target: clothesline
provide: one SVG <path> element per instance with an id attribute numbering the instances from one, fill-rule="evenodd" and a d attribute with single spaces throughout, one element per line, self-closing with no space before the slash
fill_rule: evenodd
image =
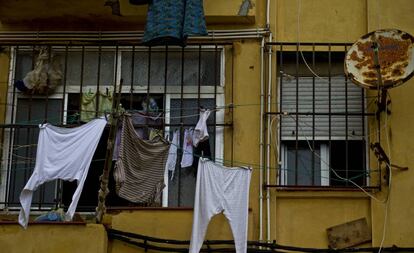
<path id="1" fill-rule="evenodd" d="M 255 164 L 238 161 L 232 160 L 224 160 L 222 161 L 231 164 L 239 164 L 245 166 L 243 165 L 248 165 L 256 168 L 261 169 L 259 165 Z M 12 148 L 15 149 L 17 149 L 27 147 L 35 146 L 38 144 L 30 144 L 28 145 L 17 145 L 16 148 Z M 19 158 L 26 159 L 34 159 L 30 157 L 28 157 L 18 156 Z M 280 168 L 276 168 L 274 167 L 269 169 L 277 170 L 281 170 Z M 182 151 L 182 147 L 178 146 L 176 147 L 181 151 Z M 375 170 L 366 170 L 369 171 L 377 171 Z M 373 133 L 371 135 L 375 134 L 377 133 Z M 335 171 L 339 171 L 341 170 L 337 170 Z M 196 156 L 198 155 L 193 155 Z M 3 149 L 2 147 L 1 149 Z"/>
<path id="2" fill-rule="evenodd" d="M 249 166 L 253 168 L 254 169 L 260 169 L 260 165 L 254 163 L 250 163 L 234 160 L 229 160 L 217 158 L 214 158 L 215 162 L 224 165 L 230 165 L 232 164 L 238 166 Z M 13 154 L 13 155 L 22 159 L 26 159 L 32 161 L 28 163 L 32 163 L 36 162 L 34 157 L 29 157 L 21 156 Z M 273 170 L 286 171 L 294 171 L 294 169 L 271 167 L 269 169 Z M 368 169 L 368 170 L 363 171 L 367 173 L 360 173 L 363 175 L 371 173 L 379 172 L 379 170 L 377 169 Z M 179 146 L 176 146 L 178 150 L 179 150 L 181 155 L 185 152 L 183 148 Z M 29 145 L 24 145 L 18 148 L 27 147 L 34 147 L 38 145 L 36 144 L 33 144 Z M 16 168 L 13 170 L 28 170 L 33 169 L 30 167 L 28 168 Z M 362 171 L 360 170 L 334 170 L 337 171 L 349 171 L 353 172 Z M 92 162 L 103 161 L 106 159 L 93 159 Z M 202 158 L 203 156 L 195 154 L 192 155 L 198 158 Z M 319 171 L 329 171 L 329 169 L 322 169 Z M 29 162 L 21 162 L 21 164 L 26 164 Z M 7 169 L 3 169 L 2 171 L 7 171 Z M 306 159 L 306 161 L 310 161 L 310 159 Z M 4 162 L 5 159 L 0 160 Z M 262 169 L 264 169 L 264 166 L 262 166 Z M 175 145 L 173 144 L 171 143 L 171 145 Z"/>
<path id="3" fill-rule="evenodd" d="M 360 98 L 353 98 L 333 97 L 325 99 L 317 98 L 315 96 L 315 99 L 311 99 L 301 98 L 301 103 L 302 105 L 304 101 L 310 102 L 308 103 L 319 102 L 340 101 L 359 101 L 362 99 Z M 214 108 L 210 108 L 213 109 L 222 109 L 239 107 L 248 106 L 259 106 L 262 104 L 258 103 L 247 103 L 245 104 L 231 104 L 222 106 L 218 106 Z M 165 110 L 160 109 L 159 112 L 167 112 L 175 110 L 179 110 L 183 109 L 186 110 L 195 109 L 199 109 L 199 107 L 170 107 L 169 109 Z M 28 107 L 32 105 L 19 105 L 8 103 L 0 103 L 0 105 L 15 107 L 19 106 L 20 107 Z M 373 95 L 371 96 L 364 96 L 364 99 L 377 99 L 377 95 Z M 289 102 L 284 100 L 283 104 L 296 104 L 296 102 L 295 101 Z M 275 105 L 280 105 L 280 102 L 273 102 L 270 104 Z M 65 111 L 72 111 L 70 110 L 62 110 Z"/>

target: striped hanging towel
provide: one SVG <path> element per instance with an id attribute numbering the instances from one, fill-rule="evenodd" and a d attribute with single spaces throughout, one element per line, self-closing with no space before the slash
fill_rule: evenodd
<path id="1" fill-rule="evenodd" d="M 160 194 L 164 186 L 164 173 L 170 145 L 165 141 L 159 138 L 149 141 L 141 139 L 136 133 L 130 115 L 125 115 L 121 117 L 122 124 L 121 143 L 120 145 L 118 159 L 115 165 L 114 176 L 116 184 L 116 193 L 122 198 L 135 203 L 146 203 L 151 204 L 155 202 L 159 202 Z"/>

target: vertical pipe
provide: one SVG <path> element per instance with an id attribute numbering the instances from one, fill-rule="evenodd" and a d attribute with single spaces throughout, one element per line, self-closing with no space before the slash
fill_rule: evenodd
<path id="1" fill-rule="evenodd" d="M 331 74 L 331 45 L 329 42 L 328 49 L 328 86 L 329 84 L 328 90 L 329 94 L 328 95 L 328 100 L 329 128 L 329 134 L 328 141 L 329 139 L 329 144 L 328 151 L 329 149 L 328 160 L 328 168 L 330 171 L 332 167 L 331 164 L 331 157 L 332 143 L 331 139 L 332 135 L 332 117 L 331 119 L 332 104 L 331 89 L 332 91 Z"/>
<path id="2" fill-rule="evenodd" d="M 267 0 L 266 3 L 266 29 L 269 29 L 270 27 L 270 0 Z"/>
<path id="3" fill-rule="evenodd" d="M 299 47 L 299 41 L 296 45 L 296 89 L 295 100 L 296 98 L 295 104 L 296 108 L 295 123 L 295 167 L 294 171 L 295 175 L 295 185 L 298 185 L 298 152 L 299 144 L 298 140 L 299 122 L 299 117 L 298 113 L 299 109 L 299 50 L 301 50 Z"/>
<path id="4" fill-rule="evenodd" d="M 264 56 L 265 38 L 263 37 L 261 41 L 260 56 L 260 63 L 261 61 L 260 68 L 260 123 L 259 144 L 259 148 L 260 152 L 259 159 L 259 198 L 259 241 L 263 241 L 263 175 L 264 163 L 263 158 L 264 142 L 263 138 L 264 132 L 264 122 L 263 122 L 265 114 L 264 113 L 264 104 L 265 100 L 264 87 Z"/>
<path id="5" fill-rule="evenodd" d="M 279 81 L 280 79 L 279 86 L 279 100 L 278 111 L 283 112 L 283 99 L 282 95 L 283 89 L 283 74 L 280 73 L 283 73 L 283 44 L 281 44 L 280 47 L 280 51 L 279 58 L 280 56 L 279 63 L 280 67 L 279 65 L 280 72 L 275 72 L 280 75 Z M 283 182 L 282 180 L 282 176 L 285 177 L 287 172 L 282 170 L 286 168 L 281 168 L 281 162 L 280 164 L 282 153 L 281 147 L 280 149 L 279 147 L 278 160 L 277 166 L 279 169 L 279 174 L 280 172 L 279 180 L 279 184 L 283 184 L 282 183 L 286 184 L 286 181 L 283 177 Z M 279 140 L 281 143 L 282 137 L 282 124 L 283 116 L 281 115 L 280 114 L 278 123 L 279 127 Z"/>
<path id="6" fill-rule="evenodd" d="M 347 75 L 345 75 L 345 169 L 347 173 L 349 168 L 348 159 L 348 150 L 349 146 L 348 139 L 348 82 Z M 346 55 L 347 50 L 345 45 L 345 50 L 344 54 Z M 349 183 L 347 182 L 346 182 L 347 184 Z"/>
<path id="7" fill-rule="evenodd" d="M 312 150 L 315 150 L 315 77 L 316 76 L 312 75 Z M 316 184 L 315 183 L 315 154 L 314 152 L 310 152 L 312 153 L 312 185 Z M 312 69 L 316 70 L 315 69 L 315 46 L 313 43 L 312 48 Z M 320 179 L 322 175 L 322 171 L 320 171 Z"/>
<path id="8" fill-rule="evenodd" d="M 271 111 L 272 87 L 272 46 L 269 47 L 268 58 L 268 78 L 267 111 L 269 112 Z M 267 127 L 268 131 L 267 138 L 267 165 L 266 180 L 266 184 L 269 185 L 270 183 L 270 151 L 271 147 L 270 145 L 271 141 L 270 136 L 270 131 L 272 131 L 271 126 L 271 118 L 267 116 Z M 267 241 L 270 242 L 271 234 L 270 235 L 271 230 L 270 225 L 271 225 L 270 218 L 270 210 L 271 212 L 270 203 L 270 189 L 268 186 L 266 189 L 267 215 Z M 270 33 L 269 36 L 269 42 L 272 42 L 272 33 Z"/>

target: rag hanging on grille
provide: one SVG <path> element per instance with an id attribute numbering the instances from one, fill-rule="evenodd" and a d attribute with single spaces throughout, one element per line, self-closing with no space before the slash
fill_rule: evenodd
<path id="1" fill-rule="evenodd" d="M 59 84 L 61 84 L 63 75 L 61 68 L 61 64 L 58 58 L 50 51 L 48 47 L 42 47 L 37 49 L 39 52 L 35 60 L 34 69 L 27 73 L 23 80 L 19 80 L 15 82 L 16 88 L 25 93 L 32 94 L 38 94 L 42 95 L 47 94 L 51 94 Z"/>

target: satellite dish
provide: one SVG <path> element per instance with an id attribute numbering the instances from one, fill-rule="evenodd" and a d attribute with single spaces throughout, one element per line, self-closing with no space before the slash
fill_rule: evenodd
<path id="1" fill-rule="evenodd" d="M 387 89 L 395 87 L 402 84 L 410 79 L 414 74 L 414 37 L 407 33 L 396 29 L 387 29 L 374 31 L 363 36 L 356 42 L 352 46 L 348 51 L 345 57 L 345 72 L 348 78 L 358 85 L 364 88 L 381 90 L 385 93 Z"/>

